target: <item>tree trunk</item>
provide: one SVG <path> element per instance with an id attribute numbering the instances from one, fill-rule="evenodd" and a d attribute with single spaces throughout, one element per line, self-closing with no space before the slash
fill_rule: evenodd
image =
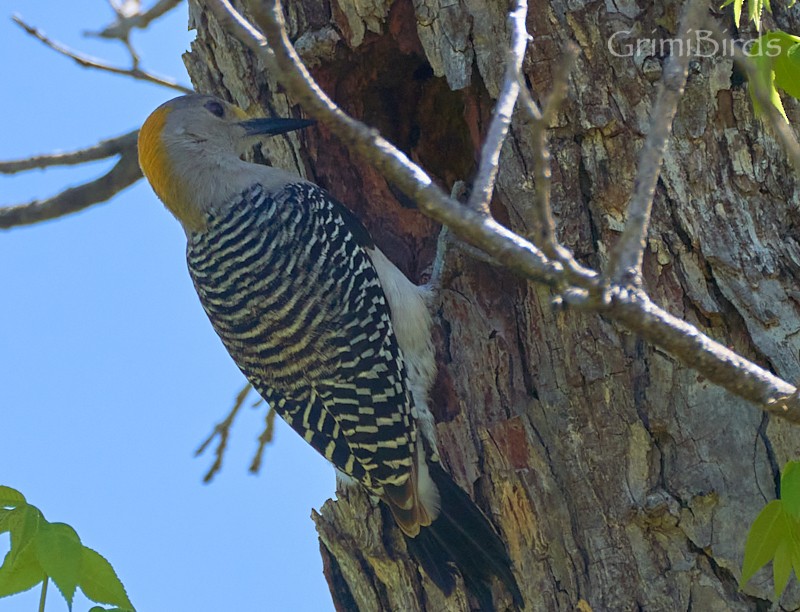
<path id="1" fill-rule="evenodd" d="M 726 610 L 766 609 L 773 598 L 770 574 L 764 571 L 740 592 L 737 585 L 748 527 L 764 503 L 776 497 L 780 466 L 800 452 L 799 432 L 708 382 L 667 355 L 598 316 L 557 308 L 549 290 L 454 252 L 436 312 L 439 373 L 432 401 L 444 464 L 492 519 L 506 542 L 529 610 L 569 609 Z M 657 190 L 645 264 L 644 287 L 661 306 L 787 380 L 800 380 L 800 302 L 799 185 L 777 144 L 753 117 L 746 89 L 726 55 L 695 56 Z M 501 79 L 507 43 L 506 0 L 329 0 L 286 1 L 291 36 L 319 84 L 348 112 L 380 130 L 449 190 L 455 180 L 470 179 Z M 674 38 L 681 3 L 633 0 L 611 3 L 552 0 L 531 6 L 527 27 L 533 38 L 524 69 L 536 99 L 548 93 L 561 45 L 571 39 L 582 48 L 566 101 L 551 132 L 553 200 L 560 238 L 586 266 L 601 267 L 620 232 L 663 61 L 658 49 L 632 57 L 616 57 L 606 43 L 613 32 L 630 31 L 619 43 L 642 38 Z M 315 518 L 326 575 L 338 610 L 470 610 L 470 598 L 461 587 L 448 601 L 407 556 L 403 540 L 388 514 L 361 493 L 327 502 Z M 262 149 L 269 162 L 299 171 L 333 193 L 362 219 L 380 247 L 417 283 L 429 275 L 439 228 L 420 214 L 363 159 L 355 158 L 321 126 L 304 134 L 302 150 L 295 139 L 275 139 Z M 185 59 L 197 89 L 282 116 L 299 113 L 272 78 L 193 1 L 190 11 L 199 38 Z M 510 228 L 524 234 L 530 226 L 532 148 L 524 123 L 516 119 L 503 153 L 492 213 Z M 797 33 L 800 23 L 793 23 L 773 4 L 780 27 Z M 797 585 L 782 597 L 786 609 L 800 605 Z M 498 586 L 497 609 L 510 604 Z"/>

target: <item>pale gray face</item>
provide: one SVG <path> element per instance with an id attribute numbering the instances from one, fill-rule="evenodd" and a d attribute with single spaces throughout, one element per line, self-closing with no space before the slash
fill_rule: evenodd
<path id="1" fill-rule="evenodd" d="M 193 94 L 174 99 L 164 105 L 169 109 L 164 128 L 165 138 L 183 141 L 183 145 L 191 148 L 200 147 L 213 150 L 219 153 L 226 152 L 241 155 L 262 138 L 300 129 L 314 123 L 308 120 L 288 118 L 249 118 L 243 110 L 234 105 L 209 95 Z"/>
<path id="2" fill-rule="evenodd" d="M 202 151 L 206 154 L 210 152 L 231 154 L 239 156 L 253 144 L 255 137 L 249 134 L 246 128 L 246 115 L 242 110 L 231 104 L 212 96 L 193 94 L 174 99 L 164 105 L 168 110 L 163 133 L 165 144 L 170 148 L 176 145 L 182 149 Z"/>

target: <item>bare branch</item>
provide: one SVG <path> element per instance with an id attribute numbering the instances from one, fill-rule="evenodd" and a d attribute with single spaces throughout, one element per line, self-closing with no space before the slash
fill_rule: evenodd
<path id="1" fill-rule="evenodd" d="M 319 88 L 310 76 L 295 52 L 286 34 L 280 7 L 275 1 L 251 8 L 267 36 L 263 36 L 224 0 L 204 0 L 222 26 L 255 53 L 286 89 L 313 117 L 326 124 L 332 132 L 365 157 L 388 179 L 400 187 L 426 215 L 450 227 L 454 234 L 476 246 L 514 272 L 529 279 L 557 287 L 563 286 L 566 272 L 562 264 L 549 259 L 533 244 L 486 217 L 460 204 L 442 192 L 421 169 L 373 130 L 343 113 Z M 763 409 L 793 422 L 800 422 L 800 402 L 795 387 L 738 356 L 711 340 L 694 327 L 656 308 L 646 297 L 630 293 L 622 294 L 618 287 L 602 293 L 595 287 L 596 275 L 592 272 L 579 270 L 571 281 L 573 286 L 561 292 L 565 299 L 580 306 L 600 312 L 657 345 L 665 348 L 682 361 L 733 393 L 759 404 Z M 674 87 L 677 76 L 667 83 L 673 91 L 681 91 Z M 647 213 L 643 224 L 639 223 L 638 231 L 647 226 Z M 693 3 L 693 13 L 699 3 Z"/>
<path id="2" fill-rule="evenodd" d="M 550 153 L 547 138 L 547 130 L 556 117 L 556 113 L 566 97 L 568 89 L 568 78 L 578 54 L 578 47 L 572 43 L 565 46 L 563 56 L 555 71 L 552 89 L 544 101 L 544 112 L 539 109 L 526 87 L 521 87 L 520 97 L 521 107 L 528 119 L 533 133 L 533 170 L 535 189 L 533 207 L 536 224 L 533 242 L 550 258 L 561 263 L 564 267 L 568 281 L 581 283 L 581 279 L 597 280 L 594 272 L 580 266 L 569 251 L 558 243 L 555 232 L 555 222 L 552 215 Z"/>
<path id="3" fill-rule="evenodd" d="M 652 112 L 648 135 L 640 154 L 634 186 L 634 193 L 627 209 L 627 220 L 622 235 L 612 251 L 609 264 L 609 274 L 612 284 L 639 287 L 641 283 L 641 269 L 655 190 L 666 147 L 671 131 L 672 122 L 685 86 L 689 65 L 690 32 L 697 29 L 702 22 L 708 4 L 699 0 L 690 0 L 685 4 L 679 26 L 678 39 L 682 41 L 678 52 L 667 59 L 659 89 L 656 103 Z"/>
<path id="4" fill-rule="evenodd" d="M 33 169 L 40 169 L 54 166 L 75 165 L 98 160 L 117 155 L 136 147 L 138 135 L 138 129 L 121 136 L 101 141 L 96 145 L 68 153 L 60 153 L 40 155 L 18 160 L 0 161 L 0 174 L 12 174 Z"/>
<path id="5" fill-rule="evenodd" d="M 154 20 L 177 6 L 181 0 L 161 0 L 147 11 L 141 13 L 141 4 L 139 0 L 124 0 L 119 6 L 114 0 L 109 0 L 111 6 L 117 16 L 117 20 L 99 32 L 84 31 L 85 36 L 119 40 L 124 44 L 130 54 L 133 69 L 138 70 L 140 58 L 130 41 L 130 34 L 133 28 L 144 29 Z"/>
<path id="6" fill-rule="evenodd" d="M 212 432 L 196 451 L 195 456 L 203 454 L 212 441 L 219 435 L 219 442 L 215 450 L 215 460 L 214 462 L 204 477 L 204 482 L 210 482 L 221 468 L 224 454 L 226 449 L 232 425 L 247 396 L 253 387 L 248 382 L 237 395 L 232 408 L 228 415 L 220 422 L 215 426 Z"/>
<path id="7" fill-rule="evenodd" d="M 142 177 L 138 162 L 135 140 L 132 145 L 122 151 L 119 160 L 109 172 L 96 180 L 68 189 L 53 197 L 45 200 L 36 200 L 23 204 L 0 207 L 0 229 L 4 229 L 41 222 L 59 217 L 82 210 L 90 206 L 107 200 Z"/>
<path id="8" fill-rule="evenodd" d="M 493 115 L 481 153 L 479 167 L 468 202 L 470 208 L 487 216 L 490 214 L 490 205 L 499 166 L 500 153 L 506 138 L 514 109 L 520 89 L 519 83 L 523 60 L 529 37 L 525 24 L 528 8 L 526 0 L 517 0 L 516 5 L 510 13 L 507 20 L 508 27 L 511 32 L 511 37 L 504 75 L 503 84 L 494 108 Z"/>
<path id="9" fill-rule="evenodd" d="M 121 6 L 117 6 L 112 3 L 112 7 L 117 15 L 117 21 L 97 32 L 85 32 L 86 36 L 110 39 L 117 39 L 127 43 L 132 29 L 144 29 L 153 21 L 179 5 L 182 0 L 160 0 L 145 12 L 140 12 L 138 2 L 133 3 L 125 2 Z"/>
<path id="10" fill-rule="evenodd" d="M 173 80 L 151 74 L 136 67 L 136 63 L 134 60 L 134 67 L 129 69 L 121 68 L 106 64 L 99 60 L 72 50 L 66 46 L 51 39 L 38 29 L 24 22 L 20 16 L 16 15 L 11 19 L 28 33 L 56 52 L 73 60 L 82 67 L 95 69 L 129 77 L 163 86 L 185 93 L 193 93 L 192 89 L 179 84 Z"/>

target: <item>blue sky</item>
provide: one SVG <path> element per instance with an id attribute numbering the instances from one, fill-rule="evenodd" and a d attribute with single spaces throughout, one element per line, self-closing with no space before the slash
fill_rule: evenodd
<path id="1" fill-rule="evenodd" d="M 246 473 L 264 417 L 264 407 L 245 410 L 237 423 L 222 473 L 208 486 L 201 481 L 214 456 L 193 457 L 195 449 L 225 414 L 244 381 L 205 319 L 185 269 L 183 232 L 142 181 L 107 203 L 59 220 L 0 233 L 0 483 L 17 488 L 52 521 L 69 522 L 87 545 L 110 559 L 138 610 L 299 610 L 333 610 L 322 572 L 317 539 L 309 514 L 335 492 L 333 469 L 280 421 L 259 477 Z M 3 84 L 0 160 L 87 146 L 137 127 L 154 107 L 177 94 L 163 88 L 78 67 L 23 33 L 9 18 L 15 12 L 59 41 L 115 63 L 127 63 L 126 52 L 115 44 L 84 38 L 80 33 L 107 25 L 113 15 L 104 0 L 52 1 L 3 0 L 0 18 L 0 80 Z M 186 7 L 182 6 L 134 37 L 145 68 L 189 82 L 180 58 L 194 34 L 186 31 Z M 0 178 L 0 206 L 42 197 L 106 172 L 112 161 Z M 0 600 L 0 612 L 37 610 L 39 591 Z M 63 599 L 51 588 L 47 611 L 67 610 Z M 80 595 L 73 609 L 84 612 L 92 605 Z M 0 535 L 0 556 L 8 549 L 8 537 Z"/>

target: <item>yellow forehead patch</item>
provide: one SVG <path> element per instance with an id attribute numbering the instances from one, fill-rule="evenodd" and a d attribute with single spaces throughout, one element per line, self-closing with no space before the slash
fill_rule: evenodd
<path id="1" fill-rule="evenodd" d="M 162 106 L 155 110 L 146 120 L 139 131 L 138 142 L 139 165 L 156 194 L 170 211 L 188 228 L 194 230 L 201 230 L 205 225 L 205 220 L 196 207 L 183 196 L 186 192 L 178 183 L 178 179 L 173 170 L 163 138 L 163 133 L 167 118 L 171 111 L 170 107 Z"/>
<path id="2" fill-rule="evenodd" d="M 233 111 L 236 116 L 241 120 L 245 120 L 249 118 L 249 114 L 238 106 L 234 104 L 229 105 Z"/>

